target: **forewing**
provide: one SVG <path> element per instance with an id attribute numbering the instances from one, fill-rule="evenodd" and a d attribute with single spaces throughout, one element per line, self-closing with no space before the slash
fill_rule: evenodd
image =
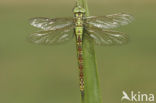
<path id="1" fill-rule="evenodd" d="M 133 17 L 131 15 L 123 13 L 117 13 L 119 14 L 115 14 L 104 16 L 96 16 L 88 17 L 86 18 L 86 22 L 87 26 L 89 23 L 89 26 L 91 26 L 104 29 L 110 29 L 115 28 L 120 26 L 129 24 L 133 19 Z"/>
<path id="2" fill-rule="evenodd" d="M 120 45 L 126 43 L 127 43 L 128 39 L 128 36 L 123 33 L 117 31 L 105 30 L 97 28 L 96 29 L 94 28 L 90 29 L 88 29 L 87 32 L 90 37 L 94 39 L 95 43 L 98 45 Z"/>
<path id="3" fill-rule="evenodd" d="M 66 26 L 70 26 L 73 25 L 73 19 L 71 18 L 59 18 L 51 19 L 43 17 L 38 17 L 30 19 L 30 24 L 33 26 L 47 31 L 48 30 L 53 30 L 66 27 Z"/>
<path id="4" fill-rule="evenodd" d="M 31 42 L 38 44 L 42 44 L 49 45 L 62 43 L 69 40 L 73 37 L 73 28 L 71 27 L 65 27 L 67 28 L 63 28 L 55 30 L 43 31 L 37 32 L 29 36 L 31 37 L 29 38 Z"/>

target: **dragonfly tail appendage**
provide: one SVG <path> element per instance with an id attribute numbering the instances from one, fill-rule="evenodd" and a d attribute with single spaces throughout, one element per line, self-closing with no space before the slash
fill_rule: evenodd
<path id="1" fill-rule="evenodd" d="M 84 91 L 81 91 L 81 95 L 83 101 L 84 99 Z"/>
<path id="2" fill-rule="evenodd" d="M 77 43 L 78 59 L 79 71 L 80 71 L 79 76 L 80 74 L 80 88 L 82 99 L 84 96 L 84 79 L 83 66 L 83 62 L 82 53 L 83 55 L 82 48 L 82 41 L 80 37 L 81 36 L 78 36 Z"/>

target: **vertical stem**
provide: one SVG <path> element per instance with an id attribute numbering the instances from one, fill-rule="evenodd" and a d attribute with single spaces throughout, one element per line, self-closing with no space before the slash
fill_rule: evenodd
<path id="1" fill-rule="evenodd" d="M 84 61 L 83 62 L 84 70 L 83 68 L 84 76 L 84 88 L 85 86 L 84 92 L 84 96 L 82 102 L 83 103 L 101 103 L 101 98 L 100 94 L 99 83 L 97 71 L 96 65 L 95 54 L 93 40 L 88 36 L 89 35 L 84 33 L 84 35 L 82 47 L 83 54 L 82 57 Z M 89 12 L 88 7 L 86 0 L 79 0 L 80 3 L 82 7 L 86 9 L 86 16 L 89 16 Z"/>

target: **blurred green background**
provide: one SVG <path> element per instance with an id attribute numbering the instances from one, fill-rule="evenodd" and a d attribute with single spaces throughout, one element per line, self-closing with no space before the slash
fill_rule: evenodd
<path id="1" fill-rule="evenodd" d="M 79 82 L 75 45 L 74 40 L 62 45 L 50 46 L 42 46 L 29 43 L 26 38 L 30 34 L 37 30 L 29 25 L 28 19 L 34 17 L 65 17 L 72 16 L 72 9 L 74 5 L 74 0 L 29 0 L 1 0 L 0 3 L 0 103 L 80 103 Z M 100 80 L 101 94 L 103 99 L 103 103 L 120 103 L 123 89 L 124 90 L 129 93 L 133 90 L 135 92 L 139 91 L 142 93 L 152 93 L 156 95 L 156 11 L 156 1 L 154 0 L 88 0 L 89 7 L 91 15 L 103 15 L 121 12 L 126 12 L 131 14 L 135 17 L 135 21 L 129 25 L 119 28 L 118 30 L 126 33 L 129 35 L 130 41 L 127 45 L 111 47 L 105 47 L 95 46 L 96 56 L 99 75 Z"/>

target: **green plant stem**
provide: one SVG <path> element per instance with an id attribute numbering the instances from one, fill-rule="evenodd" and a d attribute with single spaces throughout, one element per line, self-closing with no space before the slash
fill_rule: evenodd
<path id="1" fill-rule="evenodd" d="M 101 103 L 101 98 L 100 94 L 99 83 L 97 71 L 96 65 L 95 54 L 93 40 L 87 35 L 89 34 L 84 34 L 83 45 L 83 57 L 84 63 L 83 61 L 84 69 L 83 68 L 84 76 L 84 85 L 85 87 L 84 92 L 84 96 L 82 102 L 83 103 Z M 86 12 L 86 16 L 89 16 L 89 12 L 87 2 L 86 0 L 79 0 L 80 3 L 83 8 L 85 8 Z"/>

